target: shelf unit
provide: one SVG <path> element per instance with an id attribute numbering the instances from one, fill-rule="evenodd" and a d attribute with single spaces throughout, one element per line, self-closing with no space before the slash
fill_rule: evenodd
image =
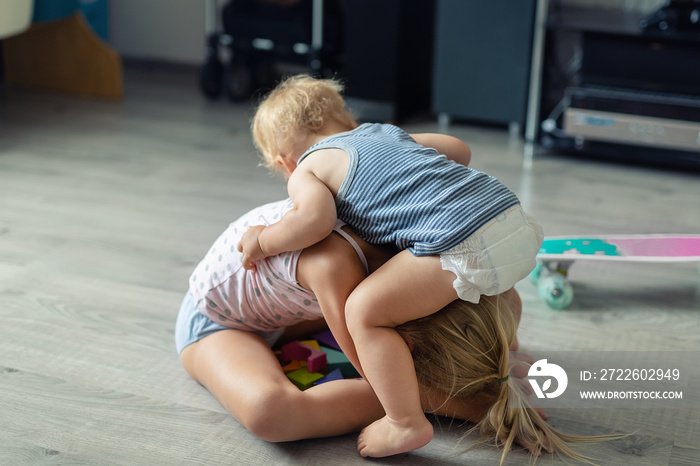
<path id="1" fill-rule="evenodd" d="M 539 89 L 531 91 L 526 139 L 545 148 L 564 149 L 607 157 L 632 157 L 660 163 L 689 162 L 700 165 L 700 31 L 645 31 L 639 26 L 646 15 L 636 11 L 575 8 L 550 8 L 547 4 L 547 13 L 540 30 L 543 39 L 539 49 L 532 52 L 541 59 L 538 78 Z"/>

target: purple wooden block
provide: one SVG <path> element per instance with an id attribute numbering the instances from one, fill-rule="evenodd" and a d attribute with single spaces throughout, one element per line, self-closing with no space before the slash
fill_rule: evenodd
<path id="1" fill-rule="evenodd" d="M 316 334 L 312 337 L 319 342 L 323 346 L 338 350 L 338 351 L 342 351 L 330 330 L 327 330 Z"/>

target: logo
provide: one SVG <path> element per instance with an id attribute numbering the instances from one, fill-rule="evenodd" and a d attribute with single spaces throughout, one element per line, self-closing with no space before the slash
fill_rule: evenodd
<path id="1" fill-rule="evenodd" d="M 528 380 L 538 398 L 555 398 L 561 395 L 566 389 L 568 382 L 568 378 L 565 371 L 558 365 L 547 362 L 547 359 L 542 359 L 535 362 L 530 368 L 528 372 Z M 552 384 L 552 379 L 555 379 L 557 383 L 554 391 L 548 392 Z M 541 379 L 545 378 L 541 388 L 537 379 Z"/>

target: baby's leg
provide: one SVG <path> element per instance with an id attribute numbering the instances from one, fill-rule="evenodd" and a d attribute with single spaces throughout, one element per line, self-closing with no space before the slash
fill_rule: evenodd
<path id="1" fill-rule="evenodd" d="M 394 328 L 402 323 L 434 313 L 458 297 L 452 285 L 455 277 L 452 273 L 443 270 L 438 256 L 413 256 L 409 251 L 402 251 L 357 286 L 348 299 L 346 306 L 346 319 L 363 371 L 385 410 L 386 416 L 364 429 L 358 440 L 358 450 L 362 456 L 382 457 L 417 449 L 428 443 L 432 437 L 432 426 L 423 413 L 415 371 L 410 351 L 403 339 Z"/>
<path id="2" fill-rule="evenodd" d="M 185 368 L 192 377 L 210 390 L 216 399 L 251 432 L 263 439 L 274 442 L 333 436 L 355 432 L 383 415 L 383 411 L 371 388 L 364 380 L 356 379 L 328 382 L 302 392 L 288 380 L 275 356 L 267 344 L 259 335 L 249 332 L 231 329 L 214 333 L 187 347 L 181 352 L 181 359 Z"/>

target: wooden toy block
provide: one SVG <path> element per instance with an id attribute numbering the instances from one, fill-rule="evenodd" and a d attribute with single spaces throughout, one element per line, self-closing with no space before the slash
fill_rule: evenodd
<path id="1" fill-rule="evenodd" d="M 325 353 L 319 349 L 310 346 L 299 341 L 294 341 L 281 347 L 283 359 L 287 361 L 300 360 L 306 360 L 307 364 L 307 368 L 309 372 L 317 372 L 327 366 L 327 357 Z"/>
<path id="2" fill-rule="evenodd" d="M 317 340 L 312 339 L 310 340 L 300 340 L 300 342 L 306 345 L 319 350 L 321 349 L 319 344 Z"/>
<path id="3" fill-rule="evenodd" d="M 294 360 L 285 365 L 281 366 L 285 374 L 292 372 L 299 369 L 303 367 L 301 363 L 301 361 L 295 360 Z"/>
<path id="4" fill-rule="evenodd" d="M 355 369 L 343 352 L 321 346 L 323 352 L 325 352 L 328 365 L 328 371 L 332 371 L 336 369 L 340 369 L 345 379 L 346 378 L 357 378 L 361 376 Z"/>
<path id="5" fill-rule="evenodd" d="M 309 372 L 306 368 L 301 368 L 287 374 L 287 376 L 299 389 L 303 391 L 313 386 L 315 382 L 323 378 L 323 374 L 315 372 L 313 373 Z"/>
<path id="6" fill-rule="evenodd" d="M 325 330 L 327 331 L 320 332 L 312 336 L 321 344 L 321 345 L 338 351 L 342 351 L 335 338 L 330 330 Z"/>
<path id="7" fill-rule="evenodd" d="M 339 367 L 330 372 L 325 376 L 320 379 L 314 383 L 314 385 L 318 385 L 335 380 L 340 380 L 344 379 L 342 372 Z"/>

